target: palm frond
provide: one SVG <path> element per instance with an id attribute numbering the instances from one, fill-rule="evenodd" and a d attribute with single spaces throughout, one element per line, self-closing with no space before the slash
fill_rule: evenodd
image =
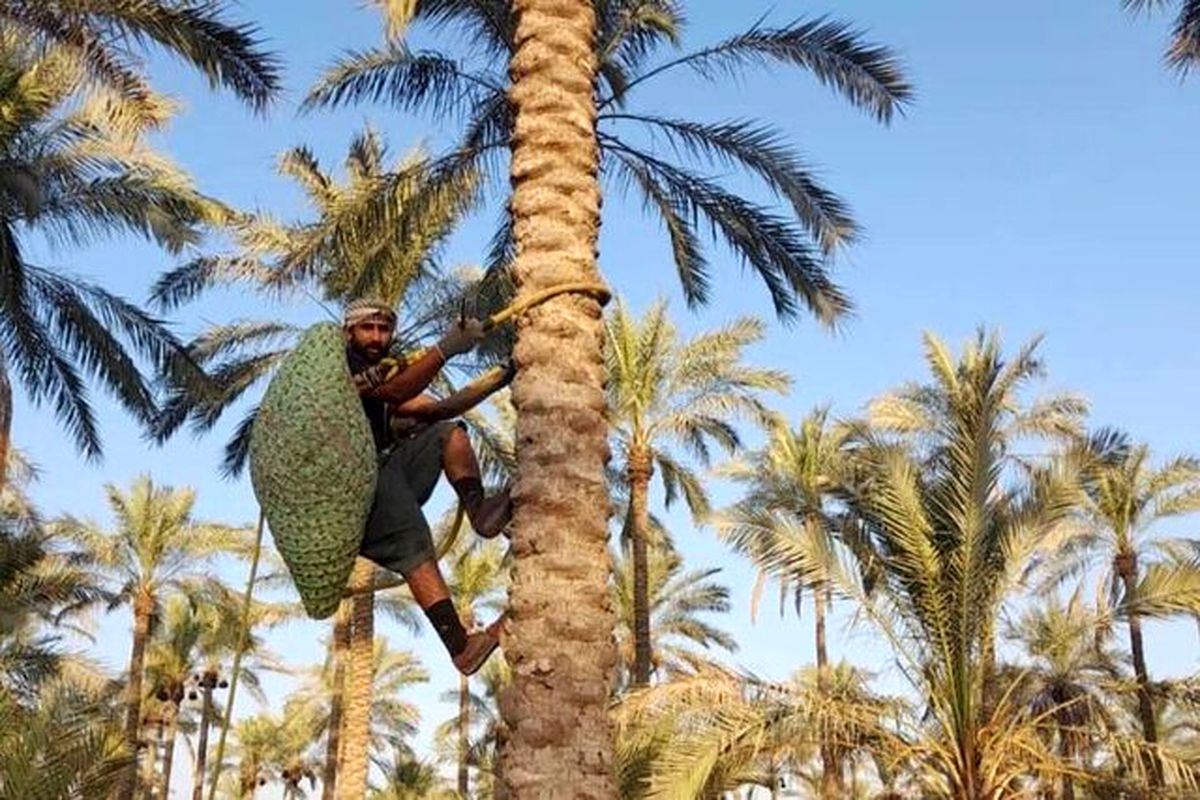
<path id="1" fill-rule="evenodd" d="M 662 133 L 678 153 L 701 159 L 712 165 L 743 167 L 763 180 L 778 195 L 788 200 L 798 218 L 811 233 L 813 238 L 826 253 L 853 242 L 858 234 L 858 228 L 844 202 L 818 182 L 811 169 L 783 140 L 780 133 L 758 123 L 739 120 L 717 123 L 709 123 L 647 115 L 623 113 L 608 113 L 600 116 L 600 120 L 629 121 L 642 124 L 655 133 Z"/>
<path id="2" fill-rule="evenodd" d="M 437 117 L 462 115 L 476 108 L 482 96 L 501 90 L 488 75 L 467 71 L 455 60 L 434 52 L 413 52 L 402 44 L 394 43 L 382 48 L 346 54 L 335 62 L 308 93 L 301 106 L 303 111 L 319 107 L 331 108 L 367 102 L 385 102 L 397 109 L 406 111 L 425 110 Z"/>
<path id="3" fill-rule="evenodd" d="M 668 197 L 693 229 L 702 219 L 707 225 L 714 240 L 720 239 L 755 272 L 766 286 L 778 317 L 785 322 L 794 321 L 799 311 L 797 297 L 823 324 L 832 325 L 851 309 L 850 301 L 828 276 L 826 263 L 808 242 L 804 233 L 788 220 L 726 190 L 714 182 L 608 137 L 602 134 L 602 143 L 613 156 L 609 163 L 619 170 L 642 171 L 655 181 L 658 192 Z"/>
<path id="4" fill-rule="evenodd" d="M 834 89 L 855 106 L 868 111 L 880 121 L 889 121 L 913 96 L 913 90 L 904 77 L 899 60 L 889 48 L 865 43 L 861 34 L 845 22 L 818 18 L 813 20 L 798 20 L 782 28 L 770 28 L 757 25 L 744 32 L 643 73 L 632 80 L 629 87 L 669 70 L 685 66 L 711 81 L 719 74 L 735 76 L 747 66 L 764 66 L 774 62 L 799 67 L 813 74 L 821 83 Z"/>

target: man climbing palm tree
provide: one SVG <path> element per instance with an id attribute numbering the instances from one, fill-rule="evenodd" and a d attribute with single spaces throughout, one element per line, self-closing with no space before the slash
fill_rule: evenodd
<path id="1" fill-rule="evenodd" d="M 347 305 L 343 321 L 350 370 L 359 391 L 379 455 L 379 471 L 375 497 L 361 547 L 361 555 L 402 575 L 462 674 L 470 675 L 479 669 L 498 645 L 501 618 L 483 630 L 467 634 L 439 568 L 430 528 L 422 510 L 443 471 L 458 496 L 476 533 L 488 539 L 501 534 L 511 518 L 512 507 L 508 489 L 487 498 L 484 493 L 479 466 L 463 424 L 454 419 L 511 381 L 512 369 L 492 373 L 489 377 L 441 401 L 422 393 L 451 357 L 472 350 L 485 334 L 481 320 L 460 318 L 435 346 L 409 363 L 391 355 L 396 317 L 388 303 L 362 298 Z"/>

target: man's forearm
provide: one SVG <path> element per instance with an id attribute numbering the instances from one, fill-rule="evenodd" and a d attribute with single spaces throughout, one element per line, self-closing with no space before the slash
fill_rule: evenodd
<path id="1" fill-rule="evenodd" d="M 426 389 L 446 362 L 438 348 L 430 348 L 413 362 L 407 365 L 389 380 L 376 388 L 368 390 L 363 393 L 370 397 L 383 400 L 393 404 L 402 404 L 418 396 Z"/>
<path id="2" fill-rule="evenodd" d="M 440 400 L 435 400 L 426 396 L 415 397 L 406 402 L 394 405 L 394 413 L 428 422 L 438 421 L 458 417 L 480 404 L 489 396 L 507 383 L 507 373 L 502 368 L 495 368 L 471 384 Z"/>

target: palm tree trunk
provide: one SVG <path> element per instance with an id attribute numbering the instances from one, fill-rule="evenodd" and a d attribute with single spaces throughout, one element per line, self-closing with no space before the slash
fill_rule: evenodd
<path id="1" fill-rule="evenodd" d="M 170 703 L 167 733 L 163 751 L 162 771 L 159 797 L 166 800 L 169 796 L 174 753 L 178 728 L 179 705 L 177 701 Z"/>
<path id="2" fill-rule="evenodd" d="M 824 697 L 830 689 L 826 626 L 827 608 L 827 587 L 824 581 L 813 586 L 815 638 L 818 692 Z M 832 800 L 843 797 L 841 767 L 834 746 L 827 741 L 828 735 L 822 732 L 820 750 L 822 762 L 821 795 L 825 800 Z"/>
<path id="3" fill-rule="evenodd" d="M 211 717 L 213 709 L 213 692 L 218 679 L 218 675 L 215 670 L 209 669 L 204 674 L 202 680 L 202 690 L 203 698 L 193 779 L 192 800 L 203 800 L 203 790 L 207 761 L 208 739 Z"/>
<path id="4" fill-rule="evenodd" d="M 135 758 L 138 752 L 141 711 L 142 682 L 146 645 L 148 640 L 154 604 L 153 596 L 143 590 L 139 589 L 133 601 L 133 633 L 126 691 L 126 714 L 124 735 L 127 746 Z M 131 770 L 118 795 L 122 800 L 134 800 L 137 788 L 137 777 L 136 770 Z"/>
<path id="5" fill-rule="evenodd" d="M 633 570 L 634 657 L 633 686 L 644 686 L 649 683 L 652 669 L 652 649 L 650 623 L 647 538 L 649 529 L 648 490 L 652 475 L 653 465 L 649 452 L 639 446 L 630 451 L 627 472 L 630 489 L 629 512 L 629 528 Z"/>
<path id="6" fill-rule="evenodd" d="M 468 676 L 459 674 L 458 751 L 457 789 L 460 797 L 464 799 L 469 798 L 469 766 L 468 762 L 469 750 L 470 702 L 470 689 Z"/>
<path id="7" fill-rule="evenodd" d="M 1128 614 L 1128 623 L 1131 651 L 1138 688 L 1138 713 L 1145 742 L 1152 747 L 1158 743 L 1156 718 L 1150 691 L 1148 670 L 1145 658 L 1144 645 L 1140 617 L 1134 610 Z M 1138 572 L 1137 554 L 1131 550 L 1118 553 L 1115 559 L 1114 568 L 1122 581 L 1125 597 L 1132 598 L 1136 591 Z M 1163 779 L 1158 759 L 1153 754 L 1147 759 L 1151 785 L 1157 787 L 1162 785 Z"/>
<path id="8" fill-rule="evenodd" d="M 144 741 L 150 738 L 144 734 L 152 721 L 155 726 L 155 739 L 150 740 L 142 764 L 142 777 L 139 785 L 135 792 L 135 796 L 154 797 L 159 754 L 162 748 L 165 734 L 165 726 L 161 711 L 159 716 L 154 720 L 147 719 L 141 727 Z"/>
<path id="9" fill-rule="evenodd" d="M 374 680 L 374 592 L 364 591 L 351 598 L 350 640 L 346 675 L 342 762 L 338 770 L 338 797 L 344 800 L 359 800 L 366 795 L 369 761 L 370 714 Z M 373 580 L 375 568 L 372 562 L 358 558 L 350 582 L 355 588 L 369 589 Z"/>
<path id="10" fill-rule="evenodd" d="M 606 546 L 608 498 L 604 469 L 609 457 L 599 303 L 591 298 L 564 296 L 535 307 L 518 324 L 513 399 L 517 414 L 518 468 L 512 574 L 505 653 L 515 676 L 501 703 L 510 734 L 503 753 L 503 778 L 513 800 L 556 797 L 566 786 L 575 798 L 614 798 L 612 729 L 607 710 L 615 665 L 614 618 L 607 582 L 612 568 Z M 512 211 L 517 255 L 513 269 L 519 297 L 567 281 L 597 281 L 596 254 L 600 202 L 595 103 L 595 12 L 591 0 L 513 0 L 516 21 L 511 97 L 515 113 L 511 145 Z"/>
<path id="11" fill-rule="evenodd" d="M 240 778 L 240 800 L 253 800 L 257 785 L 257 764 L 251 774 L 244 764 L 241 771 Z"/>
<path id="12" fill-rule="evenodd" d="M 333 689 L 330 701 L 330 713 L 327 728 L 327 740 L 326 757 L 322 782 L 322 800 L 335 800 L 336 785 L 342 737 L 343 712 L 346 662 L 350 639 L 350 622 L 351 604 L 349 600 L 342 600 L 335 619 L 331 644 L 333 668 Z"/>
<path id="13" fill-rule="evenodd" d="M 0 352 L 0 490 L 7 485 L 7 476 L 8 458 L 11 445 L 11 430 L 13 407 L 13 395 L 7 367 L 7 362 L 2 352 Z"/>

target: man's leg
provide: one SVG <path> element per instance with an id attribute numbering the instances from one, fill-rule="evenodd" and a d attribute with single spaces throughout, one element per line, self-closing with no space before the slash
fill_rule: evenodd
<path id="1" fill-rule="evenodd" d="M 461 425 L 453 424 L 445 433 L 442 444 L 442 468 L 463 506 L 474 530 L 483 538 L 493 538 L 503 530 L 511 519 L 512 511 L 511 499 L 507 488 L 490 497 L 485 496 L 478 462 L 465 429 Z"/>
<path id="2" fill-rule="evenodd" d="M 404 576 L 417 602 L 431 622 L 458 669 L 465 674 L 471 674 L 483 664 L 498 644 L 499 622 L 485 630 L 467 634 L 450 598 L 449 591 L 438 567 L 431 533 L 421 510 L 418 498 L 404 475 L 405 460 L 395 453 L 380 466 L 374 505 L 368 519 L 360 553 L 381 566 Z"/>
<path id="3" fill-rule="evenodd" d="M 404 572 L 405 579 L 415 599 L 424 612 L 451 656 L 456 667 L 465 674 L 470 675 L 479 669 L 498 645 L 501 618 L 484 630 L 468 634 L 465 629 L 450 597 L 449 590 L 441 574 L 436 560 L 429 559 Z"/>

